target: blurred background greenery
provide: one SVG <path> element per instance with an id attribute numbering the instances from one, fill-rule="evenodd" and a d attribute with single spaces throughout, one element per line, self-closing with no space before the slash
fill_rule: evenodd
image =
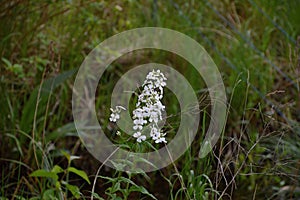
<path id="1" fill-rule="evenodd" d="M 300 0 L 292 0 L 261 1 L 255 0 L 189 0 L 185 1 L 173 0 L 160 1 L 156 0 L 137 1 L 133 0 L 98 1 L 90 0 L 46 1 L 13 0 L 0 2 L 0 95 L 0 137 L 1 199 L 89 199 L 91 195 L 99 199 L 278 199 L 300 199 L 300 179 L 299 175 L 300 159 L 300 97 L 299 88 L 300 66 Z M 105 167 L 101 169 L 96 184 L 92 184 L 97 170 L 101 164 L 87 152 L 77 135 L 72 119 L 71 101 L 72 87 L 76 71 L 90 51 L 102 41 L 111 36 L 126 30 L 145 26 L 164 27 L 179 31 L 191 37 L 201 44 L 215 61 L 223 78 L 228 98 L 228 122 L 218 144 L 206 158 L 198 159 L 199 144 L 204 136 L 209 117 L 209 104 L 202 79 L 189 66 L 187 62 L 173 54 L 156 50 L 145 50 L 120 58 L 110 66 L 101 81 L 102 88 L 96 100 L 99 120 L 105 125 L 107 134 L 115 135 L 114 126 L 108 123 L 109 109 L 105 105 L 109 105 L 111 91 L 121 75 L 134 66 L 151 61 L 167 64 L 171 64 L 187 78 L 198 93 L 203 119 L 197 138 L 185 154 L 171 166 L 155 172 L 136 175 L 121 172 Z M 179 112 L 175 106 L 173 112 Z M 176 118 L 172 123 L 176 127 Z M 169 102 L 177 103 L 170 98 Z"/>

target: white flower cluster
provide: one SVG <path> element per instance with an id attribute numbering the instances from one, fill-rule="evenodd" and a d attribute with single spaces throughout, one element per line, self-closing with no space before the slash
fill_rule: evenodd
<path id="1" fill-rule="evenodd" d="M 110 108 L 111 112 L 112 112 L 109 119 L 111 122 L 115 122 L 120 119 L 120 114 L 122 110 L 126 110 L 124 107 L 120 106 L 116 106 L 115 109 Z"/>
<path id="2" fill-rule="evenodd" d="M 159 120 L 162 120 L 162 111 L 164 111 L 165 107 L 161 102 L 161 100 L 163 97 L 163 87 L 166 86 L 166 78 L 163 73 L 158 70 L 157 71 L 153 70 L 152 72 L 149 72 L 142 86 L 143 88 L 142 93 L 138 97 L 138 101 L 136 105 L 136 109 L 133 112 L 133 120 L 134 125 L 133 128 L 136 132 L 134 133 L 133 137 L 137 138 L 137 142 L 141 142 L 146 140 L 146 136 L 141 134 L 141 130 L 143 129 L 143 126 L 149 123 L 154 123 L 149 127 L 151 127 L 150 136 L 156 143 L 167 142 L 164 136 L 167 134 L 162 133 L 158 125 Z"/>
<path id="3" fill-rule="evenodd" d="M 167 143 L 165 137 L 166 133 L 163 133 L 159 127 L 158 124 L 159 121 L 162 120 L 162 113 L 166 107 L 160 102 L 163 97 L 163 87 L 166 86 L 166 78 L 163 73 L 158 70 L 147 73 L 146 79 L 142 85 L 143 89 L 141 93 L 138 97 L 138 101 L 136 105 L 136 109 L 133 112 L 133 121 L 134 125 L 133 128 L 136 132 L 133 135 L 139 143 L 146 140 L 148 138 L 141 133 L 142 129 L 149 123 L 153 123 L 150 126 L 151 130 L 150 131 L 150 137 L 157 143 L 163 143 L 161 142 Z M 116 106 L 115 109 L 110 108 L 111 112 L 112 112 L 109 119 L 112 122 L 117 122 L 120 118 L 120 114 L 122 110 L 127 110 L 121 106 Z M 119 134 L 121 132 L 116 132 Z"/>

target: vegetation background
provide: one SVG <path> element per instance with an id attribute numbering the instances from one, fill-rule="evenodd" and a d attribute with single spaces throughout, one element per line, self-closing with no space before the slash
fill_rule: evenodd
<path id="1" fill-rule="evenodd" d="M 186 1 L 172 0 L 161 1 L 155 0 L 136 1 L 132 0 L 97 1 L 93 0 L 49 0 L 45 1 L 12 0 L 0 2 L 0 159 L 1 179 L 0 199 L 91 199 L 143 199 L 300 199 L 300 91 L 299 87 L 300 67 L 300 0 L 279 0 L 273 1 L 243 0 L 190 0 Z M 109 96 L 117 80 L 127 71 L 137 65 L 154 61 L 172 65 L 188 79 L 198 94 L 202 120 L 197 138 L 181 158 L 168 167 L 154 172 L 137 174 L 124 173 L 103 166 L 87 152 L 76 132 L 72 119 L 71 101 L 72 87 L 76 72 L 87 54 L 99 43 L 109 37 L 126 30 L 147 26 L 164 27 L 179 31 L 191 37 L 204 46 L 219 68 L 225 84 L 228 98 L 228 122 L 218 144 L 206 158 L 198 160 L 198 151 L 209 120 L 209 100 L 205 86 L 200 76 L 195 73 L 186 61 L 166 52 L 150 50 L 139 51 L 120 58 L 109 67 L 103 77 L 96 101 L 99 121 L 106 127 L 106 133 L 116 142 L 125 142 L 124 138 L 115 136 L 116 127 L 108 121 L 110 100 Z M 168 112 L 179 113 L 177 100 L 169 93 L 165 101 L 172 106 Z M 171 129 L 176 129 L 179 119 L 175 117 L 169 121 Z M 126 148 L 135 149 L 135 143 L 128 143 Z M 94 181 L 98 169 L 97 181 Z"/>

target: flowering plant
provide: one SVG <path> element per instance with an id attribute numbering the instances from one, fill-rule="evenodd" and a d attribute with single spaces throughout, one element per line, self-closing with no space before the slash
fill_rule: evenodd
<path id="1" fill-rule="evenodd" d="M 132 135 L 139 143 L 146 140 L 147 136 L 142 134 L 142 130 L 144 129 L 144 126 L 150 124 L 151 129 L 149 134 L 150 138 L 156 142 L 154 143 L 167 143 L 165 137 L 166 133 L 163 133 L 161 129 L 158 124 L 162 119 L 162 113 L 165 109 L 165 107 L 161 101 L 163 97 L 163 89 L 166 85 L 166 81 L 167 79 L 164 75 L 160 70 L 153 70 L 147 74 L 146 78 L 142 86 L 142 91 L 140 95 L 138 95 L 138 100 L 136 104 L 136 108 L 133 111 L 133 130 L 136 132 Z M 126 109 L 121 106 L 116 106 L 115 110 L 111 108 L 112 114 L 111 112 L 110 121 L 115 123 L 120 117 L 119 115 L 121 111 Z"/>

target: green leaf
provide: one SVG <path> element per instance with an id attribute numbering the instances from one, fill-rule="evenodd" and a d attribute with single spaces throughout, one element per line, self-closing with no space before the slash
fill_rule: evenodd
<path id="1" fill-rule="evenodd" d="M 45 137 L 46 143 L 53 141 L 56 141 L 60 139 L 61 138 L 68 136 L 76 136 L 77 138 L 78 134 L 76 128 L 73 122 L 66 124 L 62 126 L 51 132 L 47 133 Z"/>
<path id="2" fill-rule="evenodd" d="M 55 187 L 59 190 L 61 190 L 61 183 L 58 181 L 55 182 Z"/>
<path id="3" fill-rule="evenodd" d="M 111 198 L 108 199 L 118 200 L 122 200 L 122 198 L 118 196 L 114 193 L 110 193 L 106 192 L 104 193 Z"/>
<path id="4" fill-rule="evenodd" d="M 43 198 L 41 199 L 46 200 L 54 200 L 58 199 L 55 195 L 55 190 L 53 189 L 49 189 L 45 191 L 43 195 Z"/>
<path id="5" fill-rule="evenodd" d="M 96 193 L 95 192 L 91 195 L 96 199 L 103 200 L 105 199 L 101 197 Z"/>
<path id="6" fill-rule="evenodd" d="M 129 190 L 131 192 L 135 191 L 140 192 L 143 194 L 144 194 L 152 198 L 152 199 L 156 199 L 156 197 L 151 194 L 142 186 L 140 186 L 135 183 L 131 180 L 127 178 L 123 177 L 119 177 L 119 179 L 126 183 L 130 184 L 132 185 Z"/>
<path id="7" fill-rule="evenodd" d="M 6 136 L 10 137 L 15 140 L 16 146 L 21 156 L 22 158 L 23 156 L 23 154 L 22 149 L 20 143 L 18 139 L 15 135 L 8 133 L 4 135 L 6 135 Z"/>
<path id="8" fill-rule="evenodd" d="M 28 200 L 40 200 L 42 198 L 40 197 L 32 197 Z M 1 197 L 0 200 L 2 200 Z M 46 198 L 45 200 L 47 200 Z"/>
<path id="9" fill-rule="evenodd" d="M 110 162 L 111 162 L 118 172 L 119 171 L 123 171 L 126 166 L 126 164 L 120 163 L 115 162 L 111 160 Z"/>
<path id="10" fill-rule="evenodd" d="M 118 179 L 109 177 L 103 176 L 98 176 L 98 177 L 108 180 L 108 182 L 112 182 L 113 183 L 117 181 L 117 180 Z"/>
<path id="11" fill-rule="evenodd" d="M 70 159 L 71 156 L 67 151 L 61 150 L 61 153 L 67 158 L 68 162 L 69 164 L 71 160 Z"/>
<path id="12" fill-rule="evenodd" d="M 21 200 L 26 200 L 26 198 L 23 198 L 25 197 L 18 195 L 13 196 L 16 198 L 14 199 Z"/>
<path id="13" fill-rule="evenodd" d="M 56 174 L 64 172 L 64 171 L 60 166 L 56 165 L 55 165 L 51 171 L 52 172 Z"/>
<path id="14" fill-rule="evenodd" d="M 90 181 L 87 175 L 84 171 L 80 170 L 77 169 L 73 167 L 69 167 L 67 170 L 70 172 L 72 172 L 83 178 L 85 180 L 90 184 Z"/>
<path id="15" fill-rule="evenodd" d="M 10 68 L 12 66 L 11 62 L 7 59 L 3 57 L 2 56 L 2 61 L 5 63 L 8 68 Z"/>
<path id="16" fill-rule="evenodd" d="M 80 199 L 81 195 L 80 191 L 78 187 L 74 185 L 66 184 L 67 189 L 69 190 L 76 199 Z"/>
<path id="17" fill-rule="evenodd" d="M 129 190 L 131 192 L 135 192 L 133 191 L 139 192 L 148 196 L 152 198 L 152 199 L 156 199 L 157 200 L 157 198 L 148 192 L 147 189 L 146 190 L 143 186 L 139 186 L 133 185 L 135 186 L 131 186 Z"/>
<path id="18" fill-rule="evenodd" d="M 73 156 L 69 154 L 69 153 L 63 150 L 60 152 L 67 158 L 68 162 L 68 163 L 72 163 L 70 162 L 76 159 L 80 159 L 82 157 L 78 156 Z"/>
<path id="19" fill-rule="evenodd" d="M 22 65 L 18 64 L 14 64 L 11 68 L 13 72 L 14 73 L 20 76 L 24 76 L 23 67 Z"/>
<path id="20" fill-rule="evenodd" d="M 43 85 L 41 87 L 41 91 L 39 101 L 38 99 L 39 104 L 37 112 L 37 119 L 38 119 L 45 114 L 46 108 L 47 103 L 49 95 L 53 92 L 53 90 L 57 87 L 74 74 L 77 70 L 78 69 L 73 69 L 68 71 L 67 71 L 60 74 L 53 78 L 48 79 L 44 81 Z M 32 127 L 37 100 L 39 89 L 40 91 L 40 86 L 37 86 L 32 92 L 29 98 L 26 102 L 22 111 L 22 115 L 20 123 L 20 129 L 25 132 L 29 132 L 32 128 Z"/>
<path id="21" fill-rule="evenodd" d="M 56 181 L 58 180 L 58 177 L 56 173 L 47 171 L 43 169 L 39 169 L 41 170 L 37 170 L 30 174 L 31 177 L 42 177 L 51 178 Z"/>
<path id="22" fill-rule="evenodd" d="M 111 193 L 116 193 L 118 191 L 124 192 L 122 190 L 120 181 L 114 184 L 113 185 L 110 190 Z"/>
<path id="23" fill-rule="evenodd" d="M 126 183 L 128 183 L 132 185 L 139 186 L 134 183 L 134 182 L 127 178 L 123 177 L 119 177 L 119 179 Z"/>

